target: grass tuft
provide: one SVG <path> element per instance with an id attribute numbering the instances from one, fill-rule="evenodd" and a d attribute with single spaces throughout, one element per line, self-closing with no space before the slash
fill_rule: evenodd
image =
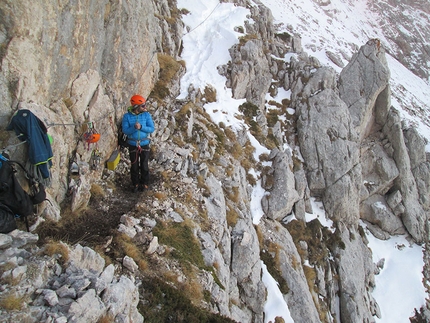
<path id="1" fill-rule="evenodd" d="M 21 310 L 22 308 L 23 302 L 23 298 L 16 295 L 12 293 L 9 293 L 0 299 L 0 308 L 2 308 L 6 310 Z"/>
<path id="2" fill-rule="evenodd" d="M 69 254 L 69 249 L 66 244 L 65 244 L 60 241 L 55 241 L 51 240 L 46 244 L 44 249 L 44 253 L 49 256 L 60 255 L 60 260 L 59 258 L 60 263 L 67 263 L 69 260 L 70 255 Z"/>
<path id="3" fill-rule="evenodd" d="M 144 278 L 141 293 L 147 301 L 144 303 L 139 303 L 139 310 L 145 318 L 145 323 L 172 322 L 203 323 L 234 323 L 234 321 L 226 317 L 206 311 L 200 307 L 196 306 L 186 294 L 182 288 L 177 288 L 157 277 Z M 211 296 L 209 291 L 203 291 L 203 298 L 208 301 Z"/>
<path id="4" fill-rule="evenodd" d="M 99 323 L 113 323 L 114 321 L 114 320 L 110 315 L 106 314 L 99 318 L 100 319 L 96 322 Z"/>
<path id="5" fill-rule="evenodd" d="M 205 268 L 203 256 L 201 252 L 200 245 L 196 237 L 195 237 L 189 224 L 185 223 L 168 223 L 160 222 L 153 228 L 153 234 L 159 238 L 160 243 L 170 246 L 174 248 L 171 253 L 172 257 L 178 260 L 184 267 L 189 269 L 191 264 L 201 269 Z"/>
<path id="6" fill-rule="evenodd" d="M 121 233 L 114 236 L 114 243 L 118 248 L 116 257 L 122 257 L 126 255 L 134 260 L 138 266 L 140 270 L 144 270 L 148 268 L 148 263 L 143 252 L 142 248 L 138 247 L 128 235 Z"/>
<path id="7" fill-rule="evenodd" d="M 159 76 L 158 80 L 153 89 L 150 95 L 150 97 L 160 102 L 167 97 L 170 93 L 169 86 L 173 79 L 184 65 L 184 62 L 180 62 L 176 61 L 173 57 L 165 54 L 158 54 L 158 60 L 160 68 Z"/>
<path id="8" fill-rule="evenodd" d="M 105 192 L 103 188 L 98 184 L 95 184 L 95 183 L 91 185 L 90 194 L 91 192 L 91 197 L 97 199 L 103 199 L 101 198 L 105 197 Z"/>

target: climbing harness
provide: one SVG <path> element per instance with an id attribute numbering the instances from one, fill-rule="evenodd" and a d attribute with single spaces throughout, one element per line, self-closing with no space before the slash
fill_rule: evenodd
<path id="1" fill-rule="evenodd" d="M 131 165 L 132 164 L 136 163 L 138 159 L 140 154 L 143 152 L 150 152 L 149 143 L 142 148 L 140 145 L 140 141 L 138 141 L 137 144 L 136 149 L 131 150 L 131 152 L 136 152 L 136 157 L 134 161 L 131 161 Z M 144 138 L 147 139 L 150 141 L 150 139 L 148 138 Z"/>

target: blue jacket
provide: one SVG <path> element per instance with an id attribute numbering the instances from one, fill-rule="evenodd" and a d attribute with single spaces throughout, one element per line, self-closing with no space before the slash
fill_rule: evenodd
<path id="1" fill-rule="evenodd" d="M 146 111 L 142 113 L 138 114 L 133 113 L 132 107 L 129 107 L 127 113 L 123 116 L 122 125 L 122 129 L 125 135 L 127 135 L 128 143 L 132 146 L 144 146 L 149 144 L 150 140 L 147 136 L 154 131 L 154 124 L 150 113 Z M 137 121 L 141 124 L 141 129 L 136 129 L 134 126 Z"/>
<path id="2" fill-rule="evenodd" d="M 27 141 L 29 149 L 28 152 L 28 158 L 31 164 L 38 166 L 43 178 L 49 178 L 50 176 L 49 169 L 52 164 L 53 153 L 47 132 L 47 129 L 43 122 L 29 110 L 25 109 L 21 109 L 15 113 L 6 129 L 9 130 L 14 130 L 19 139 L 23 141 Z"/>

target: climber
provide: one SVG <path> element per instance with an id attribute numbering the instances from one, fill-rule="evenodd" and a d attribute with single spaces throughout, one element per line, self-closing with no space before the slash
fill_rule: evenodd
<path id="1" fill-rule="evenodd" d="M 128 109 L 128 112 L 124 114 L 122 122 L 122 131 L 127 135 L 129 147 L 129 152 L 131 164 L 130 174 L 133 187 L 132 188 L 132 192 L 142 191 L 148 188 L 149 180 L 149 154 L 150 150 L 149 146 L 150 140 L 147 136 L 154 131 L 154 124 L 151 116 L 146 107 L 146 102 L 145 98 L 139 95 L 133 95 L 130 100 L 131 105 Z"/>

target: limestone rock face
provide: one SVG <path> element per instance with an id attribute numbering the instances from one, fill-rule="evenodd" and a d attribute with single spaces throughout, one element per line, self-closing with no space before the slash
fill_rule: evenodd
<path id="1" fill-rule="evenodd" d="M 291 236 L 287 229 L 280 225 L 279 222 L 267 218 L 262 225 L 265 235 L 267 245 L 275 245 L 277 248 L 274 256 L 278 257 L 279 261 L 283 264 L 281 268 L 281 274 L 289 288 L 290 292 L 285 297 L 289 307 L 294 322 L 321 322 L 317 311 L 314 305 L 313 295 L 308 286 L 304 272 L 301 266 L 295 266 L 296 262 L 300 262 L 300 256 L 298 252 Z M 264 249 L 263 252 L 271 252 L 270 250 Z"/>
<path id="2" fill-rule="evenodd" d="M 339 250 L 339 275 L 341 276 L 340 283 L 340 316 L 342 322 L 369 322 L 373 321 L 373 313 L 369 310 L 374 302 L 373 298 L 369 292 L 368 287 L 374 284 L 373 265 L 370 251 L 365 244 L 357 231 L 342 230 L 342 234 L 345 244 L 345 248 Z"/>
<path id="3" fill-rule="evenodd" d="M 314 194 L 332 185 L 348 172 L 358 161 L 358 151 L 357 138 L 355 132 L 351 128 L 351 120 L 347 107 L 332 89 L 326 89 L 308 98 L 308 105 L 299 105 L 296 111 L 298 115 L 298 131 L 299 139 L 302 144 L 301 149 L 302 154 L 306 161 L 308 173 L 309 187 Z"/>
<path id="4" fill-rule="evenodd" d="M 291 171 L 292 165 L 292 160 L 290 155 L 288 152 L 284 153 L 276 150 L 272 152 L 273 158 L 273 167 L 274 171 L 273 176 L 273 186 L 269 195 L 264 195 L 262 202 L 263 209 L 266 215 L 270 218 L 277 220 L 281 219 L 291 212 L 294 205 L 299 199 L 299 195 L 295 188 L 295 178 L 293 172 Z"/>
<path id="5" fill-rule="evenodd" d="M 425 240 L 426 224 L 429 216 L 427 211 L 426 213 L 419 201 L 419 194 L 415 179 L 411 169 L 411 163 L 403 134 L 399 114 L 395 111 L 391 109 L 386 122 L 384 126 L 383 131 L 393 146 L 393 157 L 399 170 L 399 174 L 394 183 L 394 188 L 399 190 L 401 192 L 405 209 L 401 216 L 405 226 L 414 239 L 421 242 Z M 424 174 L 424 178 L 428 177 Z"/>
<path id="6" fill-rule="evenodd" d="M 115 104 L 122 104 L 129 96 L 129 92 L 139 92 L 147 96 L 151 87 L 150 79 L 153 83 L 158 61 L 150 58 L 156 49 L 155 38 L 151 35 L 157 31 L 157 19 L 153 17 L 156 10 L 151 2 L 144 5 L 133 3 L 127 4 L 119 2 L 99 1 L 80 1 L 80 6 L 87 9 L 75 11 L 69 3 L 46 2 L 29 6 L 23 1 L 3 2 L 1 8 L 3 15 L 10 17 L 5 23 L 8 51 L 4 57 L 3 74 L 6 84 L 12 82 L 20 85 L 15 87 L 16 92 L 6 95 L 6 106 L 15 106 L 13 97 L 25 102 L 37 99 L 38 104 L 49 105 L 53 97 L 69 98 L 70 93 L 69 87 L 77 75 L 90 69 L 97 71 L 110 86 L 112 98 L 115 97 Z M 121 23 L 128 18 L 130 23 Z M 37 71 L 32 67 L 38 66 Z"/>
<path id="7" fill-rule="evenodd" d="M 371 132 L 375 122 L 383 121 L 389 107 L 388 91 L 383 91 L 387 88 L 390 77 L 389 71 L 385 57 L 385 52 L 378 39 L 374 39 L 369 41 L 366 45 L 362 47 L 349 63 L 342 71 L 339 77 L 339 89 L 340 97 L 347 105 L 350 112 L 355 131 L 359 134 L 360 138 L 364 138 Z"/>
<path id="8" fill-rule="evenodd" d="M 231 76 L 233 92 L 233 97 L 237 99 L 245 98 L 250 102 L 260 106 L 264 101 L 264 97 L 262 94 L 268 91 L 271 80 L 268 63 L 262 51 L 262 44 L 257 41 L 248 41 L 246 44 L 240 47 L 236 50 L 233 46 L 231 53 L 233 62 L 248 62 L 245 64 L 235 64 L 231 72 Z"/>

